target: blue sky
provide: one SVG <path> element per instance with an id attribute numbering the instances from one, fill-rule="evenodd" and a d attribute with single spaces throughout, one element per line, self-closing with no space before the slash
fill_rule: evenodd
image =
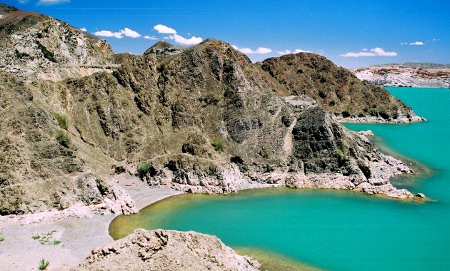
<path id="1" fill-rule="evenodd" d="M 157 41 L 166 38 L 170 42 L 177 45 L 193 44 L 207 38 L 214 38 L 226 41 L 245 53 L 255 62 L 284 53 L 299 51 L 309 51 L 324 55 L 339 65 L 350 68 L 384 63 L 401 62 L 423 62 L 450 63 L 450 0 L 444 0 L 360 0 L 356 1 L 306 0 L 275 0 L 271 1 L 241 0 L 220 1 L 206 0 L 191 1 L 187 0 L 89 0 L 2 0 L 7 4 L 13 5 L 21 9 L 41 12 L 65 21 L 78 28 L 85 28 L 88 32 L 103 36 L 112 45 L 115 52 L 127 52 L 140 54 Z"/>

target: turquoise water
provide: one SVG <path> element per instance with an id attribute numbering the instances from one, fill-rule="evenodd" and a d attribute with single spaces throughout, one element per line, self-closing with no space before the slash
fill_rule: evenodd
<path id="1" fill-rule="evenodd" d="M 420 115 L 427 118 L 430 122 L 408 125 L 346 125 L 353 130 L 372 130 L 379 139 L 380 143 L 427 166 L 432 169 L 432 175 L 416 179 L 399 180 L 403 186 L 414 192 L 422 192 L 436 201 L 421 203 L 400 201 L 365 195 L 353 192 L 318 190 L 292 190 L 284 189 L 249 191 L 230 196 L 209 196 L 189 195 L 172 198 L 145 209 L 139 215 L 128 217 L 112 223 L 111 228 L 125 228 L 129 231 L 136 227 L 193 230 L 216 235 L 231 247 L 253 247 L 272 251 L 302 262 L 327 270 L 450 270 L 450 111 L 446 109 L 450 102 L 450 89 L 432 89 L 390 88 L 391 93 L 400 98 Z"/>

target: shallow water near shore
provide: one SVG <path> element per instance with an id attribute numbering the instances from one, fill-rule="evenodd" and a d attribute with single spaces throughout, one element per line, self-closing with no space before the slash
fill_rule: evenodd
<path id="1" fill-rule="evenodd" d="M 266 251 L 325 270 L 450 270 L 450 112 L 446 109 L 450 101 L 450 89 L 388 88 L 392 93 L 414 109 L 417 114 L 426 118 L 429 122 L 406 125 L 378 124 L 349 124 L 345 126 L 353 130 L 372 130 L 376 136 L 379 144 L 415 160 L 431 169 L 432 174 L 415 178 L 403 178 L 395 180 L 396 185 L 404 187 L 416 193 L 422 192 L 435 201 L 428 202 L 400 201 L 348 191 L 269 189 L 244 191 L 228 196 L 183 195 L 169 198 L 144 208 L 139 214 L 127 217 L 119 216 L 110 224 L 110 233 L 115 238 L 121 238 L 139 227 L 150 229 L 160 228 L 180 230 L 192 230 L 217 236 L 226 244 L 234 248 L 245 247 L 248 254 L 252 255 L 252 251 Z"/>

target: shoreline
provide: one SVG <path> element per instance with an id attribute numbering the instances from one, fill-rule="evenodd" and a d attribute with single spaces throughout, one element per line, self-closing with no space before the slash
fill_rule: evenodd
<path id="1" fill-rule="evenodd" d="M 37 270 L 39 261 L 43 258 L 50 262 L 49 270 L 71 270 L 84 260 L 95 248 L 103 246 L 114 241 L 110 234 L 109 229 L 111 222 L 121 214 L 114 214 L 103 208 L 96 206 L 84 206 L 80 207 L 74 207 L 61 211 L 46 212 L 17 216 L 10 216 L 0 217 L 0 231 L 6 240 L 0 242 L 0 260 L 5 270 Z M 170 186 L 150 186 L 136 177 L 125 174 L 113 176 L 111 183 L 120 187 L 127 193 L 134 202 L 135 207 L 138 211 L 169 197 L 183 194 L 183 189 L 177 191 Z M 338 184 L 347 184 L 347 182 L 330 182 L 337 177 L 319 173 L 318 176 L 304 176 L 303 180 L 292 182 L 286 181 L 269 184 L 265 183 L 250 182 L 245 186 L 240 186 L 236 192 L 266 188 L 284 187 L 298 189 L 317 189 L 344 190 L 371 195 L 370 190 L 366 191 L 347 187 L 342 187 Z M 56 241 L 60 244 L 42 244 L 32 237 L 37 235 L 44 236 L 50 232 L 50 242 Z M 413 200 L 420 201 L 427 200 L 414 197 L 400 198 L 381 194 L 376 195 L 397 200 Z M 395 157 L 403 158 L 394 152 L 388 152 L 388 156 L 404 164 Z M 254 176 L 260 178 L 271 178 L 275 176 Z M 282 175 L 278 175 L 276 179 L 282 179 Z M 390 176 L 389 180 L 396 177 Z M 418 173 L 406 173 L 416 175 Z M 388 180 L 387 184 L 392 186 Z"/>
<path id="2" fill-rule="evenodd" d="M 28 219 L 24 216 L 32 216 L 37 214 L 9 217 L 0 217 L 0 230 L 5 240 L 0 242 L 0 261 L 4 270 L 38 270 L 38 264 L 41 259 L 49 260 L 50 264 L 47 270 L 70 270 L 82 262 L 95 248 L 103 246 L 114 241 L 109 232 L 110 223 L 119 215 L 109 212 L 95 213 L 95 206 L 69 208 L 64 217 L 60 211 L 39 213 L 41 219 Z M 119 178 L 114 180 L 122 185 L 120 186 L 129 193 L 135 202 L 136 207 L 140 209 L 168 197 L 183 193 L 168 187 L 151 187 L 136 178 Z M 44 244 L 39 243 L 43 238 L 37 239 L 36 236 L 44 237 L 49 234 L 49 241 Z M 132 187 L 128 185 L 139 183 L 143 184 Z"/>

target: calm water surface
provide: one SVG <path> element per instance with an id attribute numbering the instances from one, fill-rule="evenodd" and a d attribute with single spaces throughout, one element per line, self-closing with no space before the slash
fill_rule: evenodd
<path id="1" fill-rule="evenodd" d="M 294 190 L 282 189 L 247 191 L 228 196 L 185 195 L 168 199 L 147 207 L 135 216 L 119 217 L 111 225 L 110 230 L 113 237 L 122 237 L 139 227 L 150 229 L 159 228 L 196 231 L 215 235 L 232 247 L 251 247 L 273 252 L 298 261 L 327 270 L 450 270 L 450 109 L 450 89 L 390 88 L 391 93 L 413 108 L 418 115 L 428 118 L 429 122 L 409 125 L 345 125 L 354 130 L 372 130 L 377 137 L 378 143 L 417 161 L 431 169 L 431 175 L 410 179 L 399 179 L 396 183 L 415 192 L 422 192 L 436 201 L 426 203 L 406 202 L 365 195 L 353 192 L 318 190 Z"/>

